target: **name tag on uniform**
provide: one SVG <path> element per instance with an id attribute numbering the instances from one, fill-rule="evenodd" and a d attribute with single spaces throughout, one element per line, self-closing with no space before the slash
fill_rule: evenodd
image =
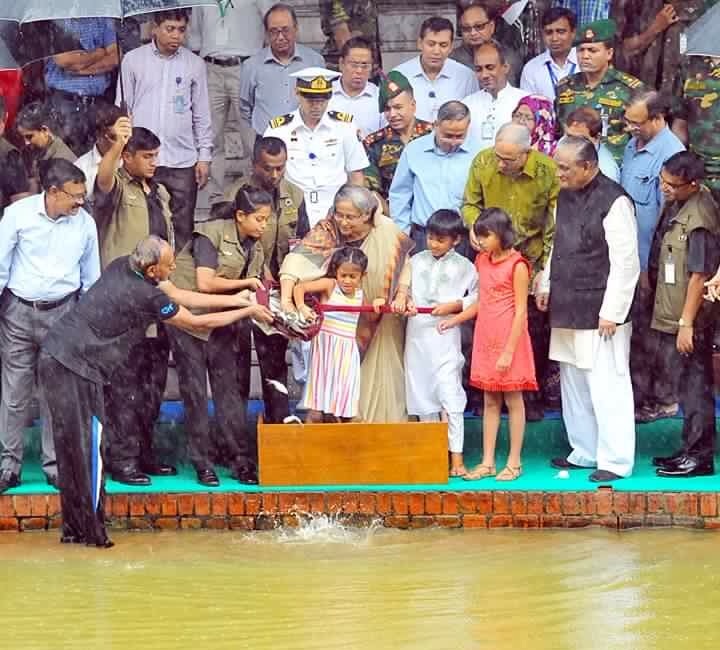
<path id="1" fill-rule="evenodd" d="M 671 260 L 667 260 L 664 265 L 664 283 L 668 285 L 675 285 L 675 263 Z"/>

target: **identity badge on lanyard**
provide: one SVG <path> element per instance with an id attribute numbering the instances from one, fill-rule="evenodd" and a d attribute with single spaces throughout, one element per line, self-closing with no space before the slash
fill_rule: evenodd
<path id="1" fill-rule="evenodd" d="M 674 285 L 676 281 L 675 276 L 675 265 L 674 260 L 672 256 L 672 247 L 669 247 L 667 256 L 665 260 L 664 269 L 664 283 L 668 285 Z"/>
<path id="2" fill-rule="evenodd" d="M 550 60 L 545 63 L 553 88 L 555 89 L 559 81 L 553 69 Z M 570 70 L 567 76 L 570 76 L 574 74 L 577 65 L 573 62 L 571 62 Z"/>
<path id="3" fill-rule="evenodd" d="M 481 138 L 484 140 L 494 140 L 495 136 L 495 103 L 493 103 L 491 109 L 488 114 L 485 120 L 481 125 Z"/>

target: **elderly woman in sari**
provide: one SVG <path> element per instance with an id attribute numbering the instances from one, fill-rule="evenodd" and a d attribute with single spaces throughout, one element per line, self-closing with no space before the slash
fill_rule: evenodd
<path id="1" fill-rule="evenodd" d="M 528 95 L 521 99 L 512 114 L 512 122 L 526 126 L 531 133 L 531 147 L 551 157 L 555 150 L 557 143 L 556 123 L 552 101 L 542 95 Z"/>
<path id="2" fill-rule="evenodd" d="M 376 197 L 365 188 L 347 184 L 340 188 L 335 197 L 333 208 L 328 217 L 318 222 L 297 247 L 286 256 L 280 269 L 281 305 L 286 312 L 294 311 L 292 292 L 296 282 L 315 279 L 323 276 L 332 253 L 339 247 L 350 245 L 359 247 L 368 257 L 368 268 L 361 285 L 366 303 L 371 303 L 378 298 L 383 298 L 398 314 L 363 313 L 358 324 L 357 335 L 362 361 L 361 370 L 360 419 L 369 422 L 396 422 L 407 420 L 403 360 L 405 323 L 400 314 L 405 312 L 411 275 L 408 255 L 413 247 L 412 241 L 391 220 L 380 213 Z"/>

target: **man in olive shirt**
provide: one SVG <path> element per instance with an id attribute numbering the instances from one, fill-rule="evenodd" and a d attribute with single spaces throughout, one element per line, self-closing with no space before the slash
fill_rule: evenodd
<path id="1" fill-rule="evenodd" d="M 515 246 L 530 262 L 534 289 L 549 256 L 554 234 L 554 216 L 559 188 L 555 163 L 547 156 L 531 148 L 529 130 L 524 126 L 510 123 L 501 127 L 496 137 L 495 147 L 480 152 L 473 161 L 466 186 L 462 210 L 463 217 L 470 228 L 471 243 L 478 250 L 472 227 L 482 210 L 489 207 L 498 207 L 506 211 L 511 218 L 516 234 Z M 528 319 L 538 381 L 543 382 L 548 363 L 549 332 L 546 315 L 537 310 L 534 299 L 531 295 L 528 301 Z M 541 393 L 525 393 L 527 420 L 542 419 Z"/>
<path id="2" fill-rule="evenodd" d="M 253 187 L 267 191 L 274 197 L 274 207 L 261 241 L 265 259 L 266 273 L 273 282 L 279 282 L 279 269 L 292 244 L 303 237 L 309 230 L 308 218 L 305 212 L 303 191 L 285 178 L 287 151 L 284 141 L 274 137 L 265 137 L 257 140 L 253 152 L 252 173 L 247 184 Z M 286 354 L 289 340 L 279 334 L 267 335 L 256 324 L 242 323 L 240 327 L 240 342 L 238 370 L 240 374 L 243 394 L 249 397 L 251 369 L 251 351 L 250 340 L 251 330 L 260 369 L 266 422 L 281 423 L 289 414 L 288 395 L 275 389 L 270 381 L 274 380 L 285 386 L 287 382 L 287 371 Z M 225 198 L 233 199 L 238 186 L 234 186 Z"/>
<path id="3" fill-rule="evenodd" d="M 29 184 L 20 153 L 14 146 L 3 137 L 5 131 L 7 112 L 4 98 L 0 94 L 0 169 L 2 173 L 0 177 L 0 217 L 2 217 L 3 211 L 10 203 L 29 195 Z"/>
<path id="4" fill-rule="evenodd" d="M 128 117 L 120 117 L 112 128 L 115 142 L 101 159 L 95 184 L 93 216 L 97 221 L 102 264 L 105 269 L 114 259 L 131 253 L 139 241 L 150 235 L 155 235 L 173 244 L 174 235 L 169 206 L 170 200 L 167 190 L 153 180 L 160 146 L 160 140 L 148 129 L 132 126 Z M 130 352 L 124 363 L 118 368 L 115 379 L 105 388 L 106 409 L 105 433 L 107 440 L 107 466 L 114 480 L 132 485 L 149 485 L 149 475 L 173 475 L 176 468 L 156 462 L 152 450 L 152 437 L 155 421 L 158 416 L 167 377 L 169 342 L 162 323 L 149 329 L 146 336 Z"/>

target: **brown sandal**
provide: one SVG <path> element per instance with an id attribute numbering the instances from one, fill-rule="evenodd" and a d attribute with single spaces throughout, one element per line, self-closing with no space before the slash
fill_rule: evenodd
<path id="1" fill-rule="evenodd" d="M 485 465 L 479 464 L 481 465 L 476 466 L 475 469 L 467 473 L 463 478 L 465 480 L 477 480 L 489 477 L 492 477 L 496 475 L 496 470 L 495 466 Z"/>
<path id="2" fill-rule="evenodd" d="M 508 465 L 495 477 L 495 481 L 510 481 L 518 479 L 522 474 L 522 465 L 516 467 L 512 467 Z"/>
<path id="3" fill-rule="evenodd" d="M 464 466 L 463 467 L 457 468 L 451 468 L 449 471 L 449 477 L 453 478 L 456 477 L 464 477 L 467 475 L 468 471 Z"/>

